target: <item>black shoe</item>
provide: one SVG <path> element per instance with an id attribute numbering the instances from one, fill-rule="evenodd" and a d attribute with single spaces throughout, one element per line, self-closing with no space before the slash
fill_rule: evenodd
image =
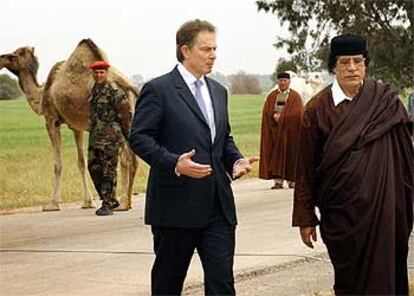
<path id="1" fill-rule="evenodd" d="M 271 188 L 272 190 L 277 189 L 283 189 L 283 185 L 281 184 L 274 184 Z"/>
<path id="2" fill-rule="evenodd" d="M 112 215 L 113 213 L 112 209 L 104 205 L 96 211 L 95 214 L 99 216 L 105 216 Z"/>
<path id="3" fill-rule="evenodd" d="M 120 206 L 119 202 L 115 199 L 112 199 L 111 201 L 107 203 L 108 208 L 111 209 L 111 210 L 116 208 Z"/>

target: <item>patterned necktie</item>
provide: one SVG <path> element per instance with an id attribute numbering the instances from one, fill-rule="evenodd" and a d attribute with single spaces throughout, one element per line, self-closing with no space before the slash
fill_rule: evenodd
<path id="1" fill-rule="evenodd" d="M 196 87 L 195 93 L 194 95 L 195 99 L 199 106 L 207 122 L 209 122 L 209 119 L 206 107 L 201 91 L 201 87 L 203 83 L 201 80 L 196 80 L 194 83 Z"/>

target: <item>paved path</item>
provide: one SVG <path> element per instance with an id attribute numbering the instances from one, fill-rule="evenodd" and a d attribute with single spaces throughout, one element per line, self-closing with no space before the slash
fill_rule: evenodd
<path id="1" fill-rule="evenodd" d="M 148 226 L 142 223 L 143 197 L 134 198 L 134 210 L 127 212 L 118 212 L 108 217 L 96 217 L 93 210 L 81 210 L 80 205 L 64 207 L 60 212 L 47 212 L 23 213 L 0 216 L 0 294 L 9 296 L 24 295 L 149 295 L 150 271 L 153 259 L 151 234 Z M 236 287 L 238 295 L 309 295 L 316 291 L 327 291 L 332 284 L 332 270 L 326 259 L 325 249 L 322 243 L 318 243 L 314 250 L 306 248 L 300 241 L 297 229 L 291 227 L 292 190 L 269 190 L 272 182 L 255 180 L 245 180 L 234 183 L 239 220 L 235 263 Z M 186 282 L 185 295 L 202 295 L 202 272 L 198 258 L 194 256 Z"/>

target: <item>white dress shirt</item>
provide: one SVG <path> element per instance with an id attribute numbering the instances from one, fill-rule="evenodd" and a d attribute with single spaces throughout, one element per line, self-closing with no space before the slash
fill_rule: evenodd
<path id="1" fill-rule="evenodd" d="M 339 84 L 336 78 L 335 77 L 333 84 L 331 88 L 333 101 L 334 105 L 335 106 L 339 105 L 342 102 L 346 100 L 352 101 L 352 98 L 347 96 L 343 91 L 339 85 Z"/>
<path id="2" fill-rule="evenodd" d="M 212 143 L 214 140 L 216 133 L 215 120 L 214 115 L 214 111 L 211 98 L 210 93 L 208 89 L 206 81 L 204 75 L 198 80 L 202 81 L 201 92 L 206 108 L 208 119 L 207 121 L 210 129 Z M 192 93 L 194 97 L 195 95 L 196 88 L 195 83 L 196 79 L 191 72 L 189 72 L 180 62 L 177 67 L 178 70 L 181 75 Z"/>

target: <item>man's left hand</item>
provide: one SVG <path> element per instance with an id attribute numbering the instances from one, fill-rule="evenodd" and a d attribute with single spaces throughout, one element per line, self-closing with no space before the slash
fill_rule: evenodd
<path id="1" fill-rule="evenodd" d="M 252 165 L 253 163 L 258 161 L 259 159 L 259 157 L 255 156 L 251 156 L 253 157 L 243 158 L 237 161 L 233 168 L 233 179 L 236 179 L 248 173 L 252 170 Z"/>

